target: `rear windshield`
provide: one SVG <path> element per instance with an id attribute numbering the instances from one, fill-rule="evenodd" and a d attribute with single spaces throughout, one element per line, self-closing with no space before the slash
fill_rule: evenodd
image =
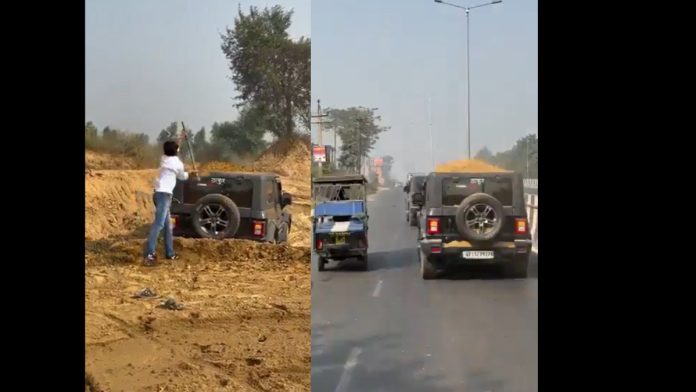
<path id="1" fill-rule="evenodd" d="M 225 192 L 235 203 L 239 207 L 248 208 L 252 208 L 253 186 L 251 179 L 233 178 L 235 179 L 228 179 L 225 183 Z"/>
<path id="2" fill-rule="evenodd" d="M 336 201 L 345 200 L 364 200 L 366 196 L 365 186 L 362 184 L 316 184 L 313 189 L 313 201 L 318 202 Z"/>
<path id="3" fill-rule="evenodd" d="M 425 176 L 417 176 L 419 177 L 415 177 L 412 179 L 412 183 L 411 192 L 417 192 L 422 190 L 425 182 L 426 178 Z"/>
<path id="4" fill-rule="evenodd" d="M 509 178 L 487 178 L 465 177 L 451 177 L 442 180 L 442 205 L 449 206 L 455 206 L 460 204 L 462 200 L 472 194 L 482 192 L 491 195 L 501 202 L 505 206 L 511 206 L 513 198 L 512 193 L 512 180 Z"/>

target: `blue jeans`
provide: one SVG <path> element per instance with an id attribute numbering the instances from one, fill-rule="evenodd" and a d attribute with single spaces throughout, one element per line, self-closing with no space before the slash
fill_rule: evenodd
<path id="1" fill-rule="evenodd" d="M 172 226 L 170 216 L 170 209 L 172 198 L 171 194 L 160 192 L 155 192 L 154 196 L 154 200 L 156 208 L 155 219 L 151 227 L 146 248 L 146 255 L 154 255 L 156 251 L 156 246 L 160 231 L 164 230 L 165 250 L 167 258 L 174 256 Z"/>

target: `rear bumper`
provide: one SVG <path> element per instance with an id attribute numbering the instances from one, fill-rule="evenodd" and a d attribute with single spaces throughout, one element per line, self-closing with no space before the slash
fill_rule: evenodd
<path id="1" fill-rule="evenodd" d="M 176 214 L 172 211 L 171 216 L 177 221 L 173 229 L 173 237 L 196 238 L 200 238 L 200 237 L 193 228 L 190 215 L 185 215 L 180 213 Z M 243 239 L 261 242 L 266 241 L 266 237 L 253 236 L 247 227 L 242 227 L 244 220 L 241 221 L 240 226 L 235 235 L 229 236 L 227 238 Z"/>
<path id="2" fill-rule="evenodd" d="M 489 243 L 472 243 L 465 241 L 459 241 L 443 244 L 441 240 L 426 240 L 419 240 L 419 247 L 428 260 L 438 265 L 458 264 L 459 265 L 470 265 L 503 264 L 512 262 L 522 257 L 528 257 L 531 251 L 532 243 L 531 239 L 519 239 L 512 241 L 501 241 Z M 467 259 L 463 257 L 463 251 L 493 251 L 495 256 L 491 259 Z"/>
<path id="3" fill-rule="evenodd" d="M 320 250 L 315 249 L 315 253 L 320 256 L 325 258 L 332 259 L 339 259 L 363 256 L 367 255 L 367 248 L 359 248 L 351 247 L 350 244 L 338 245 L 329 244 L 325 246 Z"/>

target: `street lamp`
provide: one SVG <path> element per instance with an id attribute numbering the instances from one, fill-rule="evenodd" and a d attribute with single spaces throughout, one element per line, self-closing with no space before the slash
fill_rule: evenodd
<path id="1" fill-rule="evenodd" d="M 469 13 L 471 9 L 502 3 L 502 0 L 494 0 L 490 2 L 467 7 L 462 6 L 446 2 L 442 0 L 433 0 L 438 3 L 447 5 L 466 10 L 466 27 L 467 31 L 466 35 L 467 67 L 467 137 L 468 159 L 471 159 L 470 116 L 470 88 L 469 55 Z"/>

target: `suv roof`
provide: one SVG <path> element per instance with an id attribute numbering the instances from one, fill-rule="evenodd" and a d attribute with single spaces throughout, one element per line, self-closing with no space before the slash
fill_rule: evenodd
<path id="1" fill-rule="evenodd" d="M 255 178 L 260 177 L 265 178 L 269 177 L 278 178 L 279 176 L 278 174 L 267 172 L 209 172 L 208 175 L 210 176 L 214 176 L 228 178 L 238 177 L 249 178 Z"/>

